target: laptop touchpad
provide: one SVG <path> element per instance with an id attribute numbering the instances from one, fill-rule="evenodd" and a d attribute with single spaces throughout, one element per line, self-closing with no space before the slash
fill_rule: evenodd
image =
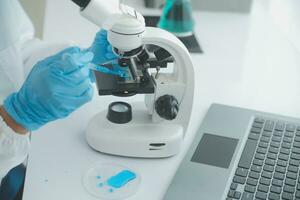
<path id="1" fill-rule="evenodd" d="M 238 143 L 238 139 L 226 137 L 210 134 L 204 133 L 201 140 L 196 149 L 196 150 L 193 155 L 191 161 L 193 162 L 211 165 L 224 168 L 228 168 L 232 159 L 235 150 Z"/>

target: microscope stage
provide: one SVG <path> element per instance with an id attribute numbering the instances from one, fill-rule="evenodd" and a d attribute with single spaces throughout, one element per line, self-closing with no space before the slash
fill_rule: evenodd
<path id="1" fill-rule="evenodd" d="M 99 95 L 105 95 L 126 96 L 130 96 L 136 94 L 149 94 L 154 93 L 154 85 L 155 85 L 154 81 L 150 75 L 149 75 L 148 79 L 149 78 L 147 82 L 141 83 L 132 82 L 128 81 L 121 81 L 119 77 L 106 74 L 99 72 L 95 72 L 97 86 Z"/>

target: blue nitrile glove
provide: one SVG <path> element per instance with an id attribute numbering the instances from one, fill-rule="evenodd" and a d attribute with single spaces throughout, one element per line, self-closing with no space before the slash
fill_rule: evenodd
<path id="1" fill-rule="evenodd" d="M 116 56 L 113 52 L 112 47 L 109 43 L 107 39 L 107 31 L 103 30 L 100 30 L 96 35 L 96 36 L 92 45 L 89 49 L 90 51 L 94 53 L 94 58 L 92 62 L 97 65 L 105 63 L 111 60 L 116 58 Z"/>
<path id="2" fill-rule="evenodd" d="M 98 32 L 97 33 L 92 45 L 91 46 L 88 50 L 94 53 L 94 58 L 91 62 L 97 65 L 105 63 L 116 58 L 116 56 L 113 52 L 112 47 L 109 43 L 107 39 L 107 31 L 102 29 Z M 95 82 L 95 79 L 93 71 L 91 69 L 90 76 L 92 81 Z"/>
<path id="3" fill-rule="evenodd" d="M 19 92 L 11 94 L 4 102 L 4 108 L 13 119 L 29 131 L 35 130 L 49 122 L 58 119 L 66 117 L 75 110 L 92 99 L 93 93 L 93 89 L 89 75 L 89 69 L 87 66 L 93 58 L 93 53 L 85 51 L 84 54 L 78 47 L 71 47 L 55 55 L 38 62 L 33 68 Z"/>

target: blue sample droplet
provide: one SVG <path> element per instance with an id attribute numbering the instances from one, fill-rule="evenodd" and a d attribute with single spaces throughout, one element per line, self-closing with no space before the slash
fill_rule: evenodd
<path id="1" fill-rule="evenodd" d="M 96 176 L 96 179 L 101 179 L 101 176 Z"/>
<path id="2" fill-rule="evenodd" d="M 114 192 L 114 191 L 111 187 L 109 190 L 110 193 Z"/>
<path id="3" fill-rule="evenodd" d="M 136 174 L 128 170 L 124 170 L 109 178 L 107 182 L 108 185 L 114 188 L 120 188 L 127 184 L 129 182 L 135 179 L 136 178 Z"/>
<path id="4" fill-rule="evenodd" d="M 104 184 L 103 183 L 99 183 L 98 186 L 99 187 L 103 187 Z"/>

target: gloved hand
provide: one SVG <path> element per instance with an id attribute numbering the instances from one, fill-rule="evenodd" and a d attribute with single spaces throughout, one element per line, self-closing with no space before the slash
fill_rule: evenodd
<path id="1" fill-rule="evenodd" d="M 93 58 L 93 54 L 90 52 L 83 53 L 78 47 L 71 47 L 51 57 L 45 59 L 37 63 L 33 68 L 19 92 L 11 94 L 4 102 L 4 107 L 7 113 L 19 124 L 29 131 L 35 130 L 47 123 L 54 120 L 66 117 L 75 110 L 84 104 L 90 101 L 93 95 L 93 89 L 89 75 L 89 69 L 87 65 Z M 73 55 L 77 56 L 75 60 Z"/>
<path id="2" fill-rule="evenodd" d="M 94 58 L 92 62 L 95 64 L 101 64 L 109 61 L 116 58 L 116 55 L 113 53 L 112 48 L 112 47 L 107 40 L 107 31 L 103 30 L 100 30 L 96 35 L 96 36 L 92 45 L 89 49 L 90 51 L 94 53 Z"/>

